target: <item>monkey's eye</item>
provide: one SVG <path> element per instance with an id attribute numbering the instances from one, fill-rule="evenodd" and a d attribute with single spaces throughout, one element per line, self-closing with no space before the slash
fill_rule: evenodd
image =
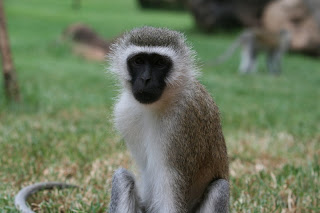
<path id="1" fill-rule="evenodd" d="M 162 68 L 166 66 L 167 64 L 165 59 L 161 58 L 157 59 L 154 63 L 154 65 L 156 65 L 158 67 Z"/>
<path id="2" fill-rule="evenodd" d="M 139 57 L 135 57 L 133 61 L 134 64 L 137 65 L 141 65 L 145 64 L 145 61 L 142 57 L 138 56 Z"/>

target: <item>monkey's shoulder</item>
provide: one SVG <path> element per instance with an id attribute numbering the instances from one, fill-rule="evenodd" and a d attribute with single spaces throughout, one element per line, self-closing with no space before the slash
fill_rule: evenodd
<path id="1" fill-rule="evenodd" d="M 173 121 L 176 123 L 175 128 L 175 137 L 183 138 L 183 140 L 174 139 L 179 142 L 194 144 L 194 136 L 197 136 L 196 140 L 200 141 L 205 147 L 205 143 L 210 146 L 213 144 L 209 141 L 223 140 L 221 137 L 222 133 L 220 121 L 220 115 L 219 110 L 216 104 L 211 96 L 202 84 L 196 82 L 193 89 L 186 96 L 174 109 L 169 116 L 177 118 Z"/>
<path id="2" fill-rule="evenodd" d="M 215 117 L 219 116 L 219 110 L 214 100 L 210 94 L 206 89 L 200 82 L 196 81 L 193 87 L 190 91 L 190 92 L 185 99 L 184 108 L 186 111 L 186 115 L 190 114 L 194 114 L 199 117 L 204 118 L 204 117 L 208 118 Z"/>
<path id="3" fill-rule="evenodd" d="M 173 162 L 176 168 L 183 173 L 190 172 L 189 175 L 195 178 L 199 178 L 197 175 L 199 171 L 203 172 L 202 176 L 206 176 L 209 179 L 214 176 L 219 177 L 224 177 L 228 168 L 225 166 L 227 161 L 227 153 L 224 138 L 220 121 L 220 114 L 217 106 L 209 93 L 204 86 L 197 82 L 189 95 L 185 98 L 184 103 L 177 107 L 176 106 L 177 111 L 172 113 L 172 117 L 177 116 L 174 120 L 175 124 L 171 125 L 170 131 L 172 132 L 169 137 L 168 159 Z M 174 150 L 176 151 L 171 153 L 170 150 Z"/>

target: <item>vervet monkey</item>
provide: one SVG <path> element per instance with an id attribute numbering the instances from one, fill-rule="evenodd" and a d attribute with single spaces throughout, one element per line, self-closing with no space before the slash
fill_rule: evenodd
<path id="1" fill-rule="evenodd" d="M 194 53 L 187 45 L 183 34 L 163 28 L 141 27 L 127 33 L 111 46 L 110 61 L 110 70 L 120 79 L 122 90 L 114 111 L 116 128 L 120 131 L 130 151 L 138 166 L 140 176 L 138 184 L 130 172 L 122 168 L 118 169 L 113 176 L 111 198 L 109 212 L 114 213 L 189 213 L 193 212 L 204 213 L 223 213 L 228 212 L 229 199 L 228 164 L 227 150 L 221 127 L 218 108 L 209 94 L 196 78 L 197 70 L 194 60 Z"/>
<path id="2" fill-rule="evenodd" d="M 256 71 L 258 55 L 262 52 L 266 52 L 266 60 L 267 68 L 270 73 L 277 74 L 281 74 L 281 62 L 283 54 L 287 51 L 290 45 L 291 39 L 290 33 L 285 30 L 281 30 L 280 32 L 276 33 L 265 30 L 261 28 L 256 28 L 244 31 L 233 43 L 226 51 L 223 55 L 219 57 L 215 63 L 220 63 L 226 60 L 231 57 L 231 56 L 240 45 L 242 49 L 241 60 L 239 68 L 239 73 L 247 73 Z"/>
<path id="3" fill-rule="evenodd" d="M 122 83 L 123 89 L 115 108 L 115 123 L 117 128 L 122 134 L 139 168 L 141 175 L 139 183 L 136 183 L 134 176 L 128 171 L 124 169 L 118 169 L 113 176 L 110 209 L 109 213 L 137 213 L 141 212 L 182 213 L 186 212 L 209 213 L 223 213 L 228 212 L 229 196 L 229 175 L 227 151 L 221 127 L 218 108 L 206 90 L 196 79 L 197 70 L 194 60 L 194 53 L 186 44 L 184 35 L 164 28 L 142 27 L 134 30 L 126 34 L 113 45 L 110 57 L 111 70 L 118 76 Z M 26 204 L 27 197 L 36 191 L 55 187 L 62 188 L 75 186 L 62 183 L 49 182 L 36 184 L 22 189 L 15 198 L 15 205 L 23 213 L 33 213 Z"/>

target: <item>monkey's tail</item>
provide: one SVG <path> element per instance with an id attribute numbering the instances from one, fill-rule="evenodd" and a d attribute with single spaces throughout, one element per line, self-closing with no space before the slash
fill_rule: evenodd
<path id="1" fill-rule="evenodd" d="M 33 185 L 31 185 L 21 189 L 15 197 L 15 201 L 14 202 L 17 209 L 22 213 L 35 213 L 28 207 L 27 202 L 27 198 L 31 195 L 41 190 L 51 189 L 56 188 L 60 189 L 69 188 L 77 188 L 79 187 L 75 185 L 58 182 L 44 182 L 40 183 L 37 183 Z"/>
<path id="2" fill-rule="evenodd" d="M 215 60 L 208 63 L 210 65 L 214 65 L 219 64 L 224 62 L 232 56 L 236 50 L 241 44 L 244 36 L 244 33 L 241 33 L 236 39 L 228 48 L 225 52 L 216 59 Z"/>

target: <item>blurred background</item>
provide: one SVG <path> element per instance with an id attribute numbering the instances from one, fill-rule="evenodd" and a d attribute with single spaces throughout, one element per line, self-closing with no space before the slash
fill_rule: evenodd
<path id="1" fill-rule="evenodd" d="M 231 200 L 230 205 L 231 212 L 320 212 L 320 206 L 320 62 L 320 1 L 316 0 L 119 0 L 63 0 L 0 0 L 0 37 L 2 78 L 0 84 L 0 212 L 16 212 L 13 203 L 14 196 L 21 187 L 40 181 L 64 181 L 83 186 L 83 190 L 42 192 L 32 196 L 29 202 L 34 210 L 41 212 L 105 212 L 110 198 L 110 181 L 114 170 L 119 166 L 136 170 L 123 142 L 112 126 L 112 109 L 117 93 L 116 81 L 107 71 L 105 56 L 111 43 L 125 32 L 135 27 L 147 25 L 165 27 L 183 32 L 198 55 L 198 64 L 203 72 L 198 79 L 204 84 L 219 106 L 230 159 Z M 239 49 L 227 62 L 212 66 L 208 64 L 221 55 L 245 28 L 264 28 L 272 33 L 284 29 L 291 33 L 290 51 L 284 55 L 281 74 L 275 76 L 268 73 L 263 55 L 259 57 L 258 72 L 246 75 L 239 75 L 238 68 L 240 57 Z"/>

